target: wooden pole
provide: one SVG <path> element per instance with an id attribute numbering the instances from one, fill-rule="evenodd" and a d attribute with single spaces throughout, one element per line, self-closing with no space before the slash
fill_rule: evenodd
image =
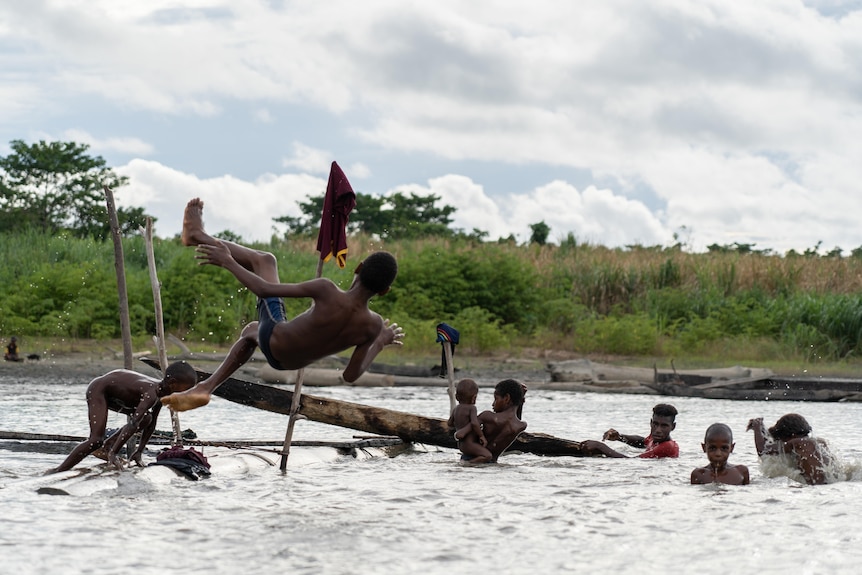
<path id="1" fill-rule="evenodd" d="M 443 341 L 442 343 L 447 367 L 448 385 L 448 392 L 450 400 L 450 414 L 456 408 L 456 395 L 454 379 L 454 371 L 452 347 L 452 343 L 448 341 Z"/>
<path id="2" fill-rule="evenodd" d="M 133 353 L 132 349 L 129 310 L 126 280 L 124 268 L 124 255 L 118 219 L 112 190 L 107 185 L 103 186 L 106 199 L 106 204 L 115 256 L 115 268 L 117 283 L 121 332 L 124 356 L 124 368 L 131 371 L 133 364 Z M 126 444 L 127 454 L 133 454 L 136 447 L 134 434 Z M 127 416 L 127 421 L 131 421 L 131 416 Z"/>
<path id="3" fill-rule="evenodd" d="M 152 218 L 147 217 L 146 226 L 144 231 L 149 273 L 154 301 L 154 311 L 156 323 L 156 334 L 153 338 L 159 353 L 159 362 L 163 377 L 168 366 L 168 360 L 166 348 L 162 304 L 160 294 L 160 284 L 155 263 L 153 240 L 153 225 Z M 173 446 L 182 446 L 182 436 L 178 413 L 171 408 L 171 418 L 174 437 Z"/>
<path id="4" fill-rule="evenodd" d="M 124 255 L 117 214 L 112 191 L 109 187 L 104 186 L 107 208 L 114 247 L 115 257 L 115 267 L 119 300 L 119 309 L 125 368 L 131 370 L 133 365 L 133 353 L 132 348 L 127 290 L 124 268 Z"/>
<path id="5" fill-rule="evenodd" d="M 280 469 L 282 473 L 286 473 L 287 465 L 295 424 L 297 420 L 305 417 L 299 414 L 301 399 L 301 390 L 304 377 L 304 368 L 299 370 L 298 369 L 291 406 L 288 425 L 285 436 L 280 465 Z M 322 277 L 323 259 L 319 259 L 315 276 L 317 278 Z"/>

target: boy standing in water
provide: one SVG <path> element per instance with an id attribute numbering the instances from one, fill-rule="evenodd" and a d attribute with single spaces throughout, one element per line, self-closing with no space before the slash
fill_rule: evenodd
<path id="1" fill-rule="evenodd" d="M 710 465 L 692 470 L 690 479 L 692 484 L 699 484 L 720 483 L 732 485 L 747 485 L 750 481 L 748 468 L 743 465 L 728 465 L 727 461 L 734 448 L 732 430 L 725 423 L 714 423 L 707 428 L 702 446 Z"/>
<path id="2" fill-rule="evenodd" d="M 188 363 L 180 361 L 172 364 L 167 368 L 163 379 L 159 380 L 134 371 L 123 369 L 114 370 L 91 381 L 86 392 L 90 430 L 89 438 L 78 445 L 57 468 L 51 469 L 49 473 L 64 471 L 72 468 L 89 455 L 102 448 L 106 449 L 108 463 L 118 469 L 122 468 L 117 453 L 131 436 L 140 430 L 141 436 L 137 451 L 128 459 L 142 466 L 141 456 L 156 426 L 157 419 L 162 405 L 158 400 L 169 394 L 190 389 L 197 382 L 197 373 Z M 106 441 L 105 434 L 109 410 L 130 416 L 130 421 Z"/>
<path id="3" fill-rule="evenodd" d="M 456 397 L 458 404 L 453 410 L 448 421 L 449 427 L 455 429 L 455 438 L 458 442 L 459 449 L 463 455 L 468 457 L 471 463 L 489 463 L 492 457 L 491 453 L 486 447 L 487 441 L 478 418 L 478 413 L 475 405 L 478 393 L 478 385 L 473 379 L 463 379 L 458 382 L 456 390 Z"/>
<path id="4" fill-rule="evenodd" d="M 343 291 L 329 279 L 319 278 L 296 284 L 280 284 L 275 256 L 270 253 L 256 250 L 230 242 L 217 240 L 204 231 L 202 218 L 203 202 L 197 197 L 188 202 L 183 219 L 182 243 L 187 246 L 195 246 L 200 264 L 216 265 L 227 269 L 258 298 L 259 321 L 248 323 L 222 363 L 209 377 L 188 391 L 163 398 L 162 403 L 177 411 L 190 410 L 207 404 L 214 390 L 251 358 L 258 344 L 272 367 L 285 370 L 300 369 L 321 358 L 355 347 L 342 376 L 345 381 L 352 382 L 365 372 L 379 352 L 387 345 L 402 345 L 403 329 L 368 309 L 368 302 L 373 296 L 387 293 L 397 274 L 397 264 L 393 256 L 386 252 L 375 252 L 357 266 L 353 283 L 347 291 Z M 312 299 L 313 305 L 306 311 L 291 320 L 286 319 L 283 297 Z"/>
<path id="5" fill-rule="evenodd" d="M 650 424 L 650 434 L 646 437 L 635 435 L 622 434 L 613 428 L 606 431 L 603 436 L 603 441 L 621 441 L 631 446 L 646 449 L 646 451 L 640 454 L 638 458 L 675 458 L 679 456 L 679 448 L 677 443 L 671 439 L 670 434 L 675 428 L 675 417 L 678 413 L 675 407 L 669 404 L 658 404 L 654 406 Z M 586 455 L 597 455 L 602 454 L 608 457 L 621 458 L 626 458 L 627 456 L 614 450 L 602 442 L 591 440 L 580 443 Z"/>
<path id="6" fill-rule="evenodd" d="M 758 456 L 786 454 L 791 455 L 799 472 L 806 483 L 813 485 L 826 484 L 826 467 L 832 464 L 834 459 L 825 441 L 809 437 L 811 428 L 806 419 L 798 414 L 792 413 L 781 416 L 774 426 L 766 430 L 762 418 L 754 418 L 749 421 L 746 430 L 753 430 L 756 448 Z"/>

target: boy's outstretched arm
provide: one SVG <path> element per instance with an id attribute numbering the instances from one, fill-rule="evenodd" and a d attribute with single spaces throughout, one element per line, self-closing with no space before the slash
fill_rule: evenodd
<path id="1" fill-rule="evenodd" d="M 764 454 L 766 443 L 766 438 L 767 432 L 763 423 L 763 417 L 751 419 L 747 424 L 746 431 L 751 430 L 754 432 L 754 436 L 756 451 L 759 456 Z"/>
<path id="2" fill-rule="evenodd" d="M 344 381 L 351 383 L 357 380 L 370 366 L 373 361 L 383 348 L 388 345 L 403 345 L 402 340 L 404 336 L 403 329 L 395 323 L 390 324 L 388 319 L 385 319 L 378 335 L 373 341 L 356 347 L 351 357 L 349 362 L 342 375 Z"/>

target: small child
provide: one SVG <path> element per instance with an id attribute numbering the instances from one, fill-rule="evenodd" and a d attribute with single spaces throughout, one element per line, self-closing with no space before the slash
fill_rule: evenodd
<path id="1" fill-rule="evenodd" d="M 448 422 L 450 427 L 456 429 L 455 436 L 460 452 L 472 463 L 487 463 L 491 461 L 492 456 L 490 451 L 485 446 L 487 442 L 478 418 L 478 413 L 475 405 L 478 393 L 478 385 L 473 379 L 463 379 L 458 382 L 456 390 L 456 397 L 458 404 L 453 410 Z"/>
<path id="2" fill-rule="evenodd" d="M 727 461 L 735 446 L 731 428 L 724 423 L 714 423 L 707 428 L 702 445 L 703 450 L 707 456 L 710 465 L 693 470 L 690 478 L 691 484 L 698 484 L 721 483 L 731 485 L 746 485 L 750 483 L 748 467 L 741 465 L 728 465 Z"/>

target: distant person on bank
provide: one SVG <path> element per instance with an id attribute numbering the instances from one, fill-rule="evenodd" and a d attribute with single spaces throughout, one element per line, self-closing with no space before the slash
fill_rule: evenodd
<path id="1" fill-rule="evenodd" d="M 3 358 L 7 361 L 11 361 L 18 362 L 23 360 L 19 355 L 18 351 L 17 338 L 13 335 L 6 347 L 6 351 Z"/>

